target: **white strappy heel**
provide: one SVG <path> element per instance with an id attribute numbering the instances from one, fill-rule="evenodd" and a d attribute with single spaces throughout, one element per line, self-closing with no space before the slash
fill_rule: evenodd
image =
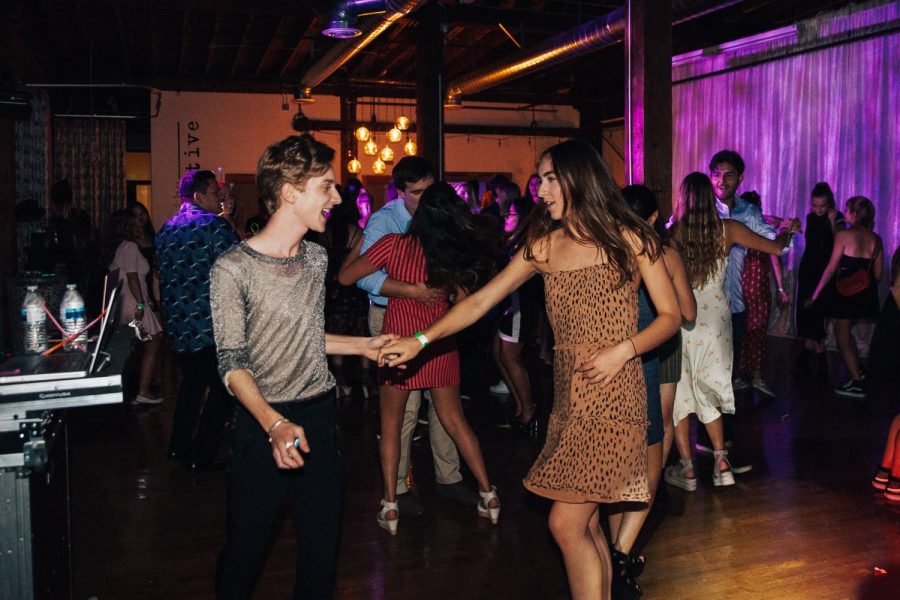
<path id="1" fill-rule="evenodd" d="M 377 521 L 379 526 L 387 531 L 394 537 L 397 533 L 399 518 L 399 508 L 397 502 L 389 502 L 383 499 L 381 501 L 382 510 L 377 514 Z M 388 519 L 387 514 L 393 510 L 397 515 L 392 519 Z"/>
<path id="2" fill-rule="evenodd" d="M 496 486 L 491 486 L 491 490 L 488 492 L 479 491 L 479 495 L 481 499 L 477 506 L 478 515 L 483 518 L 489 519 L 494 526 L 498 523 L 500 510 L 499 498 L 496 491 Z M 490 507 L 490 501 L 495 499 L 497 500 L 497 507 Z"/>

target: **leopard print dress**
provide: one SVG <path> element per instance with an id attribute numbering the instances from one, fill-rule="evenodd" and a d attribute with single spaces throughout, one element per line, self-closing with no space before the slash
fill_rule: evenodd
<path id="1" fill-rule="evenodd" d="M 630 284 L 616 288 L 620 274 L 605 263 L 578 269 L 545 273 L 545 292 L 548 315 L 556 341 L 554 361 L 554 405 L 549 421 L 545 446 L 524 480 L 525 487 L 536 494 L 553 500 L 574 503 L 594 502 L 607 503 L 630 501 L 646 502 L 649 498 L 647 476 L 647 417 L 646 390 L 640 360 L 630 359 L 610 384 L 602 388 L 586 381 L 574 370 L 597 350 L 619 343 L 637 333 L 638 302 L 636 288 Z"/>

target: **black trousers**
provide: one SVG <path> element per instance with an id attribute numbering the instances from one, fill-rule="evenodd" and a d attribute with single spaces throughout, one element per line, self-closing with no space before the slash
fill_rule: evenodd
<path id="1" fill-rule="evenodd" d="M 335 409 L 335 392 L 332 390 L 313 399 L 279 404 L 278 412 L 305 429 L 311 452 L 304 456 L 304 466 L 297 470 L 279 470 L 276 466 L 267 434 L 242 405 L 237 407 L 228 475 L 228 509 L 226 544 L 219 561 L 216 583 L 217 599 L 250 599 L 265 559 L 265 555 L 285 502 L 290 502 L 298 543 L 293 599 L 329 599 L 333 591 L 342 506 L 342 469 Z"/>
<path id="2" fill-rule="evenodd" d="M 177 353 L 177 360 L 183 376 L 177 395 L 169 450 L 184 459 L 192 459 L 196 462 L 208 462 L 215 459 L 224 433 L 224 426 L 232 410 L 233 400 L 219 377 L 215 347 L 210 347 L 194 352 Z M 203 402 L 204 394 L 208 389 L 205 403 Z"/>

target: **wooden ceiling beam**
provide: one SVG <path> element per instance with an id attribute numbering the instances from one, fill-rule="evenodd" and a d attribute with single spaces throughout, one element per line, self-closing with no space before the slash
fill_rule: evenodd
<path id="1" fill-rule="evenodd" d="M 122 61 L 126 76 L 130 78 L 132 71 L 128 41 L 125 33 L 126 28 L 122 18 L 121 10 L 118 4 L 114 4 L 113 8 L 121 51 Z"/>
<path id="2" fill-rule="evenodd" d="M 319 19 L 313 18 L 308 23 L 302 35 L 299 39 L 290 55 L 284 63 L 280 71 L 280 78 L 283 82 L 288 79 L 299 79 L 299 67 L 305 63 L 312 64 L 316 57 L 312 56 L 313 40 L 313 36 L 319 35 Z M 324 37 L 322 45 L 324 46 Z"/>
<path id="3" fill-rule="evenodd" d="M 238 47 L 235 51 L 230 71 L 230 77 L 237 77 L 239 72 L 239 67 L 242 57 L 250 52 L 249 47 L 253 42 L 252 37 L 252 33 L 258 16 L 255 13 L 248 16 L 244 23 L 243 31 L 241 34 L 241 40 Z"/>

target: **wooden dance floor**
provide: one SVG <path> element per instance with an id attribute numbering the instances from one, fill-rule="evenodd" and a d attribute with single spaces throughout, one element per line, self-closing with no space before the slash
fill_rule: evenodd
<path id="1" fill-rule="evenodd" d="M 831 394 L 838 367 L 830 356 L 830 376 L 823 366 L 799 376 L 793 366 L 800 347 L 792 340 L 769 338 L 770 383 L 779 397 L 765 404 L 749 393 L 738 397 L 745 426 L 738 440 L 754 461 L 754 471 L 738 477 L 735 487 L 714 490 L 711 481 L 712 460 L 699 458 L 699 491 L 689 493 L 667 486 L 639 543 L 647 559 L 647 572 L 639 579 L 647 599 L 900 599 L 900 507 L 891 506 L 871 491 L 869 482 L 878 461 L 889 421 L 897 409 L 898 392 L 882 393 L 863 402 L 839 399 Z M 414 444 L 412 482 L 428 511 L 422 518 L 402 518 L 396 539 L 377 527 L 375 517 L 381 496 L 375 406 L 355 397 L 340 403 L 345 452 L 345 510 L 335 598 L 340 600 L 561 599 L 569 597 L 561 557 L 546 527 L 547 503 L 525 492 L 520 482 L 541 445 L 499 427 L 505 406 L 487 394 L 468 401 L 466 412 L 481 441 L 490 474 L 500 490 L 503 507 L 500 524 L 494 528 L 472 510 L 435 497 L 428 436 Z M 217 555 L 223 543 L 226 499 L 224 471 L 194 474 L 164 459 L 178 375 L 170 354 L 164 358 L 163 408 L 115 407 L 73 411 L 70 429 L 72 487 L 74 599 L 210 599 Z M 275 539 L 255 598 L 286 599 L 292 587 L 295 555 L 293 527 L 286 518 Z M 544 414 L 550 407 L 548 370 L 533 369 Z"/>

